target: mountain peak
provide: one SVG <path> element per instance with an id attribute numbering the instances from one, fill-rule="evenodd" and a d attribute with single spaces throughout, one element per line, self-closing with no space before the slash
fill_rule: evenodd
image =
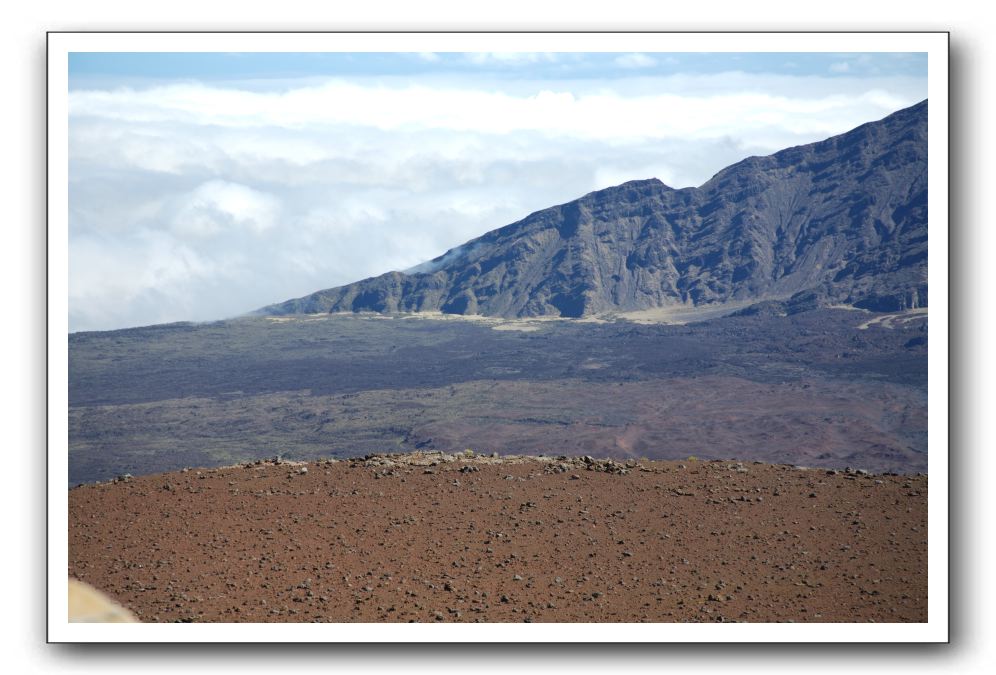
<path id="1" fill-rule="evenodd" d="M 549 315 L 571 317 L 680 305 L 809 298 L 816 303 L 844 302 L 879 310 L 926 305 L 927 101 L 823 141 L 786 149 L 766 157 L 749 157 L 721 171 L 699 188 L 672 189 L 656 178 L 628 181 L 543 210 L 470 241 L 416 267 L 327 290 L 260 310 L 271 314 L 351 311 L 404 312 L 432 311 L 512 317 Z"/>

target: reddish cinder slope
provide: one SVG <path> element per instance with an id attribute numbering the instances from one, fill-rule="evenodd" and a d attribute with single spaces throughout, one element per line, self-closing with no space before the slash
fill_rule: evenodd
<path id="1" fill-rule="evenodd" d="M 417 622 L 436 621 L 491 622 L 752 621 L 921 622 L 927 620 L 927 477 L 877 475 L 718 461 L 616 463 L 580 458 L 487 458 L 418 453 L 309 464 L 268 463 L 140 477 L 77 488 L 69 492 L 69 573 L 105 591 L 146 621 L 277 622 Z"/>

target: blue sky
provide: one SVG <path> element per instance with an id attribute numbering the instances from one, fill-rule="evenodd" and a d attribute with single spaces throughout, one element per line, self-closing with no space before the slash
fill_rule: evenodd
<path id="1" fill-rule="evenodd" d="M 528 54 L 520 58 L 457 53 L 73 53 L 70 58 L 70 89 L 90 86 L 141 82 L 152 83 L 158 80 L 252 81 L 259 85 L 275 81 L 336 76 L 429 76 L 443 73 L 541 79 L 579 78 L 584 79 L 618 78 L 620 71 L 639 70 L 644 76 L 664 76 L 676 74 L 716 74 L 734 70 L 746 73 L 836 77 L 899 76 L 923 77 L 926 71 L 926 53 L 706 53 L 628 54 L 624 53 Z"/>
<path id="2" fill-rule="evenodd" d="M 674 187 L 695 186 L 740 159 L 826 138 L 926 98 L 926 58 L 923 54 L 669 53 L 178 54 L 71 54 L 69 139 L 70 330 L 95 330 L 183 320 L 208 320 L 234 316 L 264 305 L 396 269 L 408 269 L 474 237 L 546 207 L 628 180 L 655 177 Z"/>

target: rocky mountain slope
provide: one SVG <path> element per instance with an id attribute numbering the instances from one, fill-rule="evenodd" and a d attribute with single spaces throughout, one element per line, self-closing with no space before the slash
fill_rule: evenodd
<path id="1" fill-rule="evenodd" d="M 766 157 L 751 157 L 727 168 L 698 188 L 673 189 L 655 179 L 627 182 L 539 212 L 469 242 L 407 272 L 393 272 L 262 309 L 267 314 L 357 311 L 392 312 L 432 311 L 511 317 L 548 315 L 574 317 L 665 306 L 772 300 L 789 302 L 789 310 L 843 302 L 874 310 L 897 310 L 927 305 L 927 101 L 923 102 L 819 143 L 790 148 Z"/>

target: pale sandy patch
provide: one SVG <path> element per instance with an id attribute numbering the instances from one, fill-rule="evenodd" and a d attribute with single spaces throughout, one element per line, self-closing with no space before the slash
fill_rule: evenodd
<path id="1" fill-rule="evenodd" d="M 897 328 L 902 324 L 926 317 L 928 312 L 928 308 L 917 308 L 902 312 L 880 315 L 861 324 L 857 327 L 860 330 L 865 330 L 874 325 L 889 329 Z"/>
<path id="2" fill-rule="evenodd" d="M 547 316 L 519 318 L 510 318 L 490 316 L 475 314 L 448 314 L 437 311 L 426 311 L 414 313 L 398 314 L 398 318 L 446 321 L 464 321 L 487 325 L 494 330 L 507 331 L 534 332 L 540 330 L 544 323 L 560 322 L 607 323 L 612 319 L 604 316 L 591 316 L 580 318 L 574 318 Z"/>
<path id="3" fill-rule="evenodd" d="M 137 623 L 136 617 L 129 611 L 100 591 L 81 581 L 70 578 L 68 586 L 68 618 L 70 623 Z"/>
<path id="4" fill-rule="evenodd" d="M 540 326 L 529 322 L 510 322 L 508 323 L 498 324 L 491 326 L 492 329 L 498 331 L 506 331 L 535 332 L 540 330 Z"/>
<path id="5" fill-rule="evenodd" d="M 762 301 L 757 299 L 697 306 L 691 305 L 675 305 L 618 313 L 614 317 L 641 324 L 656 324 L 681 325 L 692 322 L 718 318 Z"/>

